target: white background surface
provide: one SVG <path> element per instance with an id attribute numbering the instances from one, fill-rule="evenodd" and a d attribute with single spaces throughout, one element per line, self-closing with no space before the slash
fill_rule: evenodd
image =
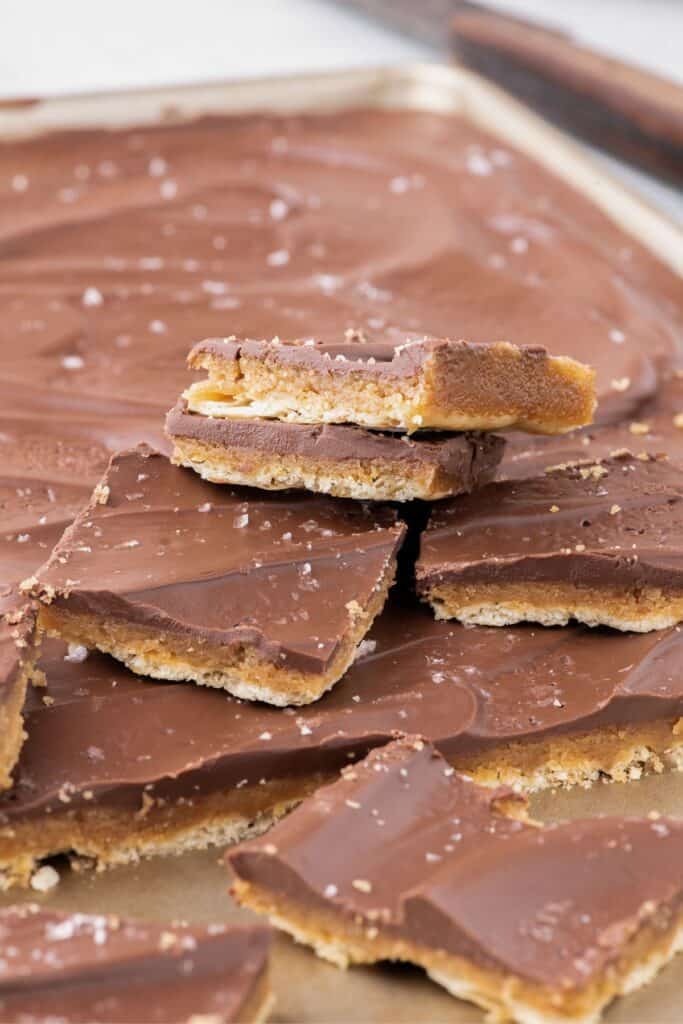
<path id="1" fill-rule="evenodd" d="M 435 51 L 370 21 L 352 10 L 321 0 L 118 0 L 3 0 L 0 34 L 0 97 L 37 96 L 63 92 L 123 88 L 267 74 L 440 59 Z M 607 51 L 683 81 L 683 0 L 496 0 L 502 7 L 540 16 L 577 33 L 580 38 Z M 683 221 L 683 197 L 626 169 L 625 176 L 652 199 Z"/>

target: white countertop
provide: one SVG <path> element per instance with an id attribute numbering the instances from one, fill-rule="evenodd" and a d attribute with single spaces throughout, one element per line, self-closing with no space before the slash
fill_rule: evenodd
<path id="1" fill-rule="evenodd" d="M 88 0 L 22 0 L 11 5 L 11 16 L 5 15 L 0 43 L 0 96 L 11 97 L 172 84 L 268 74 L 399 63 L 440 59 L 430 48 L 391 31 L 350 10 L 322 0 L 175 0 L 117 0 L 109 5 Z M 678 0 L 563 0 L 550 5 L 547 0 L 496 0 L 502 7 L 551 19 L 603 50 L 683 80 L 680 52 L 683 39 L 683 3 Z M 626 168 L 625 178 L 683 222 L 683 195 Z"/>

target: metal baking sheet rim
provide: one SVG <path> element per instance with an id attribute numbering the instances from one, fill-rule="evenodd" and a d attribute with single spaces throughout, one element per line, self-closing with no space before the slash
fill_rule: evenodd
<path id="1" fill-rule="evenodd" d="M 501 90 L 471 72 L 456 66 L 428 64 L 268 77 L 133 91 L 83 94 L 41 99 L 0 102 L 0 138 L 9 141 L 63 128 L 107 128 L 189 120 L 205 114 L 292 113 L 323 113 L 358 106 L 389 109 L 406 108 L 439 113 L 460 113 L 480 127 L 526 153 L 588 197 L 611 218 L 683 277 L 683 230 L 590 160 L 578 145 Z"/>

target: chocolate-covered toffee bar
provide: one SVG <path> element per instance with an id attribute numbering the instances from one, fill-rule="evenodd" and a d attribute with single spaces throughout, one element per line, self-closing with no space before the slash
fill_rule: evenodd
<path id="1" fill-rule="evenodd" d="M 416 963 L 454 995 L 489 1009 L 496 1020 L 595 1022 L 614 997 L 643 986 L 683 945 L 683 821 L 660 818 L 599 818 L 543 827 L 526 820 L 523 806 L 510 790 L 486 790 L 453 770 L 435 750 L 421 740 L 404 739 L 380 749 L 307 800 L 263 839 L 253 840 L 229 854 L 235 898 L 337 965 L 395 960 Z"/>
<path id="2" fill-rule="evenodd" d="M 580 45 L 568 34 L 478 3 L 454 1 L 451 28 L 452 47 L 459 61 L 516 95 L 552 121 L 605 150 L 679 184 L 683 183 L 683 90 L 678 83 L 636 66 L 630 65 Z"/>
<path id="3" fill-rule="evenodd" d="M 114 457 L 91 501 L 58 543 L 48 562 L 27 585 L 41 600 L 39 628 L 66 641 L 107 651 L 137 673 L 160 679 L 186 680 L 227 690 L 239 697 L 283 705 L 309 703 L 337 682 L 355 656 L 356 648 L 383 605 L 394 576 L 396 555 L 406 529 L 391 510 L 306 496 L 284 497 L 215 486 L 170 463 L 165 457 L 143 446 Z"/>
<path id="4" fill-rule="evenodd" d="M 58 853 L 75 853 L 103 867 L 209 845 L 227 843 L 264 830 L 306 795 L 374 747 L 389 742 L 396 731 L 420 732 L 433 741 L 452 764 L 488 784 L 508 783 L 529 790 L 614 779 L 620 782 L 683 765 L 683 634 L 676 629 L 648 634 L 597 633 L 584 627 L 473 629 L 436 619 L 426 605 L 399 606 L 393 595 L 343 680 L 318 703 L 294 711 L 241 702 L 215 690 L 141 679 L 107 656 L 45 639 L 40 664 L 48 688 L 29 687 L 25 717 L 28 737 L 22 749 L 13 789 L 0 797 L 0 884 L 28 884 L 39 862 Z"/>
<path id="5" fill-rule="evenodd" d="M 32 636 L 34 615 L 30 609 L 23 608 L 4 614 L 0 613 L 0 789 L 6 789 L 12 785 L 12 771 L 17 761 L 22 744 L 25 740 L 22 713 L 29 677 L 33 669 L 34 648 Z"/>
<path id="6" fill-rule="evenodd" d="M 174 445 L 172 459 L 177 464 L 192 468 L 205 479 L 217 483 L 240 484 L 270 490 L 293 488 L 363 500 L 433 500 L 469 491 L 492 480 L 504 447 L 503 439 L 492 434 L 406 435 L 376 432 L 349 425 L 313 425 L 264 419 L 235 420 L 190 413 L 182 401 L 167 415 L 166 430 Z"/>
<path id="7" fill-rule="evenodd" d="M 190 368 L 207 371 L 207 378 L 190 386 L 185 395 L 190 411 L 206 415 L 239 418 L 266 417 L 309 423 L 351 423 L 371 428 L 413 432 L 419 429 L 463 430 L 493 430 L 507 427 L 548 434 L 560 433 L 591 422 L 595 406 L 594 371 L 567 356 L 551 356 L 544 348 L 514 345 L 503 341 L 489 344 L 427 337 L 397 340 L 367 340 L 364 334 L 350 332 L 343 341 L 328 343 L 313 339 L 287 341 L 228 338 L 199 342 L 188 355 Z"/>
<path id="8" fill-rule="evenodd" d="M 164 924 L 125 920 L 115 916 L 53 911 L 29 903 L 0 910 L 0 1017 L 5 1024 L 38 1024 L 59 1019 L 60 1024 L 194 1024 L 249 1024 L 266 1021 L 273 1003 L 268 981 L 269 932 L 266 928 L 251 926 Z"/>
<path id="9" fill-rule="evenodd" d="M 625 451 L 601 462 L 560 467 L 537 478 L 491 485 L 478 493 L 435 508 L 421 542 L 421 551 L 416 570 L 419 592 L 429 601 L 438 617 L 491 626 L 504 626 L 529 619 L 547 626 L 566 624 L 571 617 L 592 626 L 604 625 L 623 630 L 646 631 L 665 628 L 683 620 L 683 466 L 667 458 L 635 457 Z"/>

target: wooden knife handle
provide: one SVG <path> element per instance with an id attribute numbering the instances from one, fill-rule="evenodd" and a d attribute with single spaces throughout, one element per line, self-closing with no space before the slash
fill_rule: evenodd
<path id="1" fill-rule="evenodd" d="M 553 122 L 606 151 L 664 178 L 683 185 L 683 87 L 647 71 L 605 56 L 577 44 L 569 35 L 501 12 L 477 3 L 461 0 L 453 3 L 451 26 L 452 49 L 459 62 L 512 93 Z"/>

